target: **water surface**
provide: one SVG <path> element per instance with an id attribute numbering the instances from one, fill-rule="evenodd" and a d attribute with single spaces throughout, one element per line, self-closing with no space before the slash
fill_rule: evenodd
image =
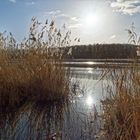
<path id="1" fill-rule="evenodd" d="M 1 114 L 0 119 L 0 134 L 1 140 L 14 140 L 12 139 L 19 140 L 27 139 L 36 140 L 43 140 L 50 139 L 54 136 L 54 139 L 71 140 L 92 140 L 96 139 L 96 135 L 99 131 L 102 123 L 98 115 L 101 111 L 100 106 L 100 101 L 105 97 L 104 85 L 107 81 L 101 79 L 103 73 L 103 69 L 99 68 L 93 68 L 71 67 L 72 74 L 73 76 L 71 82 L 74 87 L 73 89 L 76 94 L 70 98 L 70 104 L 64 103 L 55 104 L 51 107 L 50 105 L 42 104 L 41 105 L 32 103 L 27 103 L 21 108 L 10 112 L 6 114 Z"/>

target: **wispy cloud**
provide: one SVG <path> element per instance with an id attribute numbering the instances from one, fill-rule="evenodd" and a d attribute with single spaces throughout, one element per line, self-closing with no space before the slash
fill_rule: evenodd
<path id="1" fill-rule="evenodd" d="M 31 2 L 26 2 L 26 5 L 34 5 L 36 3 L 33 1 L 29 1 Z"/>
<path id="2" fill-rule="evenodd" d="M 56 15 L 56 17 L 69 18 L 69 15 L 63 13 L 59 13 L 61 14 Z"/>
<path id="3" fill-rule="evenodd" d="M 55 10 L 51 11 L 45 12 L 45 15 L 51 15 L 55 16 L 61 13 L 61 10 Z"/>
<path id="4" fill-rule="evenodd" d="M 16 3 L 16 0 L 9 0 L 9 2 Z"/>
<path id="5" fill-rule="evenodd" d="M 71 17 L 71 20 L 77 22 L 79 21 L 79 18 L 77 17 Z"/>
<path id="6" fill-rule="evenodd" d="M 77 28 L 82 27 L 82 24 L 78 23 L 74 23 L 76 24 L 72 24 L 67 27 L 71 29 L 73 28 Z"/>
<path id="7" fill-rule="evenodd" d="M 78 21 L 78 17 L 73 17 L 65 13 L 64 13 L 60 10 L 52 10 L 54 11 L 49 11 L 45 12 L 45 15 L 55 16 L 56 18 L 60 18 L 60 17 L 69 19 L 70 20 L 77 22 Z"/>
<path id="8" fill-rule="evenodd" d="M 80 19 L 78 17 L 74 16 L 75 17 L 70 17 L 69 20 L 70 20 L 70 24 L 69 24 L 68 28 L 72 28 L 70 29 L 75 28 L 79 28 L 83 26 L 83 24 L 81 24 Z"/>
<path id="9" fill-rule="evenodd" d="M 114 10 L 118 12 L 122 12 L 123 14 L 127 14 L 132 15 L 136 13 L 140 13 L 140 0 L 116 0 L 112 2 L 111 1 L 111 6 Z"/>
<path id="10" fill-rule="evenodd" d="M 79 22 L 79 18 L 75 16 L 72 16 L 68 14 L 64 13 L 60 10 L 52 10 L 54 11 L 49 11 L 45 12 L 44 16 L 45 15 L 54 16 L 56 18 L 60 18 L 61 20 L 65 20 L 68 24 L 68 28 L 72 28 L 70 29 L 74 28 L 78 28 L 82 26 L 83 25 Z"/>
<path id="11" fill-rule="evenodd" d="M 113 35 L 108 38 L 111 40 L 116 38 L 116 35 Z"/>

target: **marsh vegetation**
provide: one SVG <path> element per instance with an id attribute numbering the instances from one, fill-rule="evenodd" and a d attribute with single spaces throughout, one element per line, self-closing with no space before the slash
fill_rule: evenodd
<path id="1" fill-rule="evenodd" d="M 135 140 L 139 140 L 140 136 L 140 122 L 139 124 L 140 118 L 140 91 L 140 70 L 134 63 L 132 68 L 117 69 L 111 70 L 107 75 L 111 78 L 109 79 L 106 85 L 106 89 L 108 96 L 108 97 L 104 98 L 106 99 L 101 101 L 103 109 L 103 113 L 102 116 L 104 121 L 105 139 L 116 140 L 130 140 L 134 139 Z M 113 86 L 108 86 L 111 85 Z"/>
<path id="2" fill-rule="evenodd" d="M 69 70 L 63 67 L 60 58 L 55 59 L 55 55 L 51 56 L 48 51 L 48 48 L 52 47 L 56 45 L 62 45 L 67 39 L 66 34 L 62 40 L 60 32 L 56 29 L 53 20 L 50 24 L 46 21 L 45 25 L 40 27 L 40 24 L 34 17 L 31 24 L 29 38 L 20 43 L 21 44 L 17 43 L 11 33 L 9 37 L 5 37 L 1 33 L 0 40 L 0 78 L 1 76 L 0 83 L 0 106 L 3 108 L 20 106 L 22 104 L 26 101 L 44 102 L 45 101 L 49 102 L 54 101 L 66 99 L 69 95 L 70 91 L 69 86 L 70 88 L 70 78 L 71 78 Z"/>
<path id="3" fill-rule="evenodd" d="M 98 88 L 95 92 L 100 94 L 99 89 L 104 91 L 104 98 L 101 99 L 100 104 L 100 112 L 96 107 L 95 103 L 90 96 L 86 96 L 86 88 L 81 87 L 77 79 L 73 81 L 73 74 L 70 68 L 63 67 L 63 58 L 70 58 L 70 55 L 63 55 L 69 52 L 71 39 L 71 32 L 65 30 L 62 34 L 61 30 L 57 29 L 54 21 L 49 22 L 46 20 L 45 24 L 40 23 L 36 18 L 33 18 L 29 32 L 29 36 L 20 43 L 17 43 L 16 40 L 11 33 L 7 37 L 4 32 L 0 34 L 0 137 L 2 140 L 9 139 L 38 139 L 42 140 L 47 139 L 75 139 L 92 140 L 90 139 L 117 140 L 140 140 L 140 81 L 140 72 L 137 60 L 132 64 L 128 64 L 132 67 L 122 68 L 103 68 L 97 77 L 95 87 L 99 81 L 105 81 L 104 85 Z M 119 45 L 116 49 L 116 45 L 112 46 L 101 45 L 91 46 L 78 46 L 73 47 L 73 56 L 77 58 L 82 57 L 86 59 L 88 52 L 97 58 L 106 57 L 107 54 L 110 59 L 113 55 L 111 51 L 115 49 L 121 52 L 118 56 L 128 56 L 128 58 L 135 58 L 136 54 L 136 45 Z M 98 73 L 99 69 L 88 69 L 87 73 L 90 73 L 90 78 L 95 79 L 94 71 Z M 79 102 L 79 98 L 81 101 L 81 96 L 86 98 L 86 101 Z M 103 56 L 103 53 L 105 49 L 110 50 L 109 52 Z M 90 109 L 85 107 L 85 103 L 89 105 Z M 84 105 L 85 110 L 80 109 Z M 123 55 L 124 52 L 129 54 Z M 92 57 L 90 54 L 88 57 Z M 83 49 L 86 53 L 84 54 Z"/>

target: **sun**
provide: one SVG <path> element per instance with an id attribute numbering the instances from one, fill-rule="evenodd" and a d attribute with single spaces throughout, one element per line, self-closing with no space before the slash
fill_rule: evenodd
<path id="1" fill-rule="evenodd" d="M 103 21 L 102 13 L 98 11 L 94 11 L 88 10 L 90 11 L 86 12 L 83 14 L 81 16 L 82 29 L 84 29 L 84 32 L 88 32 L 88 33 L 94 30 L 95 31 L 99 30 L 101 28 Z"/>
<path id="2" fill-rule="evenodd" d="M 91 14 L 87 14 L 84 19 L 84 23 L 86 27 L 94 27 L 98 25 L 99 19 L 98 15 L 94 13 L 89 13 Z"/>

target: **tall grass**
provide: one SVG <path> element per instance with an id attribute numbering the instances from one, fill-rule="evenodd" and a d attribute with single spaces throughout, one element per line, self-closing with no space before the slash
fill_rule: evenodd
<path id="1" fill-rule="evenodd" d="M 136 58 L 133 64 L 129 64 L 129 67 L 125 68 L 117 69 L 112 69 L 106 73 L 107 82 L 106 86 L 107 96 L 108 97 L 101 101 L 102 103 L 102 107 L 103 111 L 102 115 L 103 119 L 103 125 L 104 131 L 103 135 L 104 139 L 113 140 L 140 140 L 140 68 Z M 134 30 L 135 29 L 134 24 L 132 24 L 131 29 L 127 29 L 129 37 L 128 43 L 132 43 L 139 46 L 139 42 L 140 38 L 139 38 Z"/>
<path id="2" fill-rule="evenodd" d="M 54 102 L 53 101 L 53 105 L 44 105 L 31 102 L 33 103 L 31 103 L 25 104 L 14 112 L 12 111 L 4 114 L 2 115 L 4 116 L 0 115 L 0 138 L 3 139 L 33 139 L 37 140 L 48 139 L 62 139 L 62 134 L 68 133 L 70 131 L 66 132 L 64 130 L 64 115 L 66 112 L 67 106 L 66 108 L 65 102 L 60 102 L 60 101 L 54 104 Z"/>
<path id="3" fill-rule="evenodd" d="M 104 121 L 105 139 L 112 140 L 139 140 L 140 138 L 140 69 L 134 64 L 132 68 L 128 68 L 112 70 L 108 74 L 110 80 L 108 80 L 107 87 L 108 98 L 102 101 L 103 109 L 103 116 L 102 116 Z"/>
<path id="4" fill-rule="evenodd" d="M 58 31 L 53 20 L 50 24 L 46 21 L 44 25 L 40 23 L 33 17 L 29 33 L 29 37 L 24 39 L 21 43 L 17 43 L 11 32 L 9 37 L 5 37 L 5 35 L 1 33 L 0 36 L 0 108 L 14 107 L 18 107 L 26 101 L 45 102 L 53 103 L 52 102 L 63 100 L 68 98 L 70 91 L 69 85 L 71 76 L 70 75 L 69 70 L 65 69 L 62 64 L 60 54 L 57 54 L 57 60 L 55 55 L 53 55 L 50 48 L 63 46 L 68 45 L 69 41 L 69 31 L 62 35 L 59 29 Z"/>

